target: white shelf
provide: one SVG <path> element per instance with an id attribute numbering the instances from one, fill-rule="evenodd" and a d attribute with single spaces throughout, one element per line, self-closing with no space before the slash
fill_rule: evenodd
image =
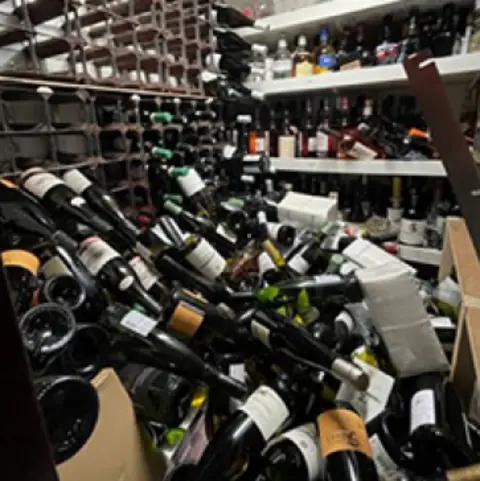
<path id="1" fill-rule="evenodd" d="M 389 176 L 414 176 L 437 177 L 445 177 L 446 173 L 441 161 L 437 160 L 410 161 L 406 160 L 351 160 L 347 161 L 334 159 L 286 158 L 271 158 L 272 166 L 278 171 L 289 171 L 311 173 L 320 173 L 366 175 Z"/>
<path id="2" fill-rule="evenodd" d="M 440 7 L 446 2 L 441 0 L 331 0 L 319 4 L 263 18 L 260 23 L 269 25 L 270 29 L 266 32 L 248 28 L 237 30 L 240 34 L 249 40 L 259 40 L 269 43 L 275 42 L 280 33 L 286 34 L 289 38 L 298 33 L 310 34 L 318 30 L 320 26 L 328 25 L 332 26 L 375 19 L 389 13 L 393 14 L 406 11 L 413 6 L 421 8 L 431 8 Z M 458 4 L 467 2 L 464 0 L 454 0 Z"/>
<path id="3" fill-rule="evenodd" d="M 369 67 L 309 76 L 269 81 L 248 85 L 248 87 L 262 91 L 265 95 L 294 94 L 324 91 L 334 91 L 340 89 L 356 89 L 364 87 L 391 88 L 395 86 L 408 84 L 407 76 L 401 63 L 393 65 Z M 459 55 L 434 59 L 444 82 L 449 84 L 456 83 L 468 83 L 480 74 L 480 53 L 472 53 L 464 55 Z"/>

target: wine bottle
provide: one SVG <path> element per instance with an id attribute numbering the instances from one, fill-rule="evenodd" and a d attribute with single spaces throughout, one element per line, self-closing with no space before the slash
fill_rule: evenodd
<path id="1" fill-rule="evenodd" d="M 267 226 L 268 230 L 269 237 L 273 239 L 276 242 L 286 247 L 292 246 L 296 236 L 296 229 L 290 225 L 280 223 L 272 222 L 268 222 Z"/>
<path id="2" fill-rule="evenodd" d="M 79 252 L 80 258 L 91 274 L 103 285 L 122 300 L 127 299 L 133 303 L 137 302 L 155 316 L 161 316 L 163 311 L 162 306 L 154 299 L 149 294 L 144 288 L 131 267 L 126 260 L 123 259 L 118 252 L 106 242 L 98 237 L 89 237 L 79 245 Z"/>
<path id="3" fill-rule="evenodd" d="M 288 376 L 279 373 L 268 385 L 264 385 L 256 389 L 230 419 L 215 434 L 206 448 L 191 477 L 191 481 L 207 481 L 225 479 L 230 479 L 241 472 L 246 462 L 250 464 L 257 460 L 266 444 L 279 429 L 288 421 L 294 410 L 299 408 L 298 393 L 295 392 L 295 385 Z"/>
<path id="4" fill-rule="evenodd" d="M 409 190 L 409 194 L 406 201 L 402 217 L 400 223 L 399 242 L 406 245 L 419 246 L 423 246 L 426 229 L 426 214 L 423 207 L 416 186 L 411 186 Z"/>
<path id="5" fill-rule="evenodd" d="M 313 423 L 303 425 L 299 426 L 283 433 L 272 441 L 267 447 L 262 454 L 262 459 L 265 466 L 260 473 L 260 479 L 283 481 L 289 481 L 293 479 L 300 481 L 314 481 L 318 479 L 321 472 L 322 464 L 322 458 L 320 452 L 317 430 Z"/>
<path id="6" fill-rule="evenodd" d="M 168 333 L 161 330 L 157 327 L 159 322 L 137 311 L 118 303 L 112 303 L 104 312 L 101 321 L 107 327 L 113 329 L 125 338 L 121 345 L 121 352 L 126 355 L 129 361 L 170 370 L 188 379 L 201 381 L 215 386 L 236 398 L 242 398 L 246 393 L 246 386 L 225 375 L 214 367 L 206 363 L 192 350 L 185 344 Z"/>
<path id="7" fill-rule="evenodd" d="M 250 51 L 254 53 L 258 53 L 260 55 L 266 56 L 268 52 L 268 48 L 266 45 L 258 44 L 252 44 L 247 41 L 231 30 L 218 27 L 213 29 L 214 39 L 215 51 L 219 53 L 234 52 L 246 52 Z"/>
<path id="8" fill-rule="evenodd" d="M 452 468 L 466 466 L 474 462 L 466 426 L 464 411 L 460 401 L 450 381 L 444 378 L 443 373 L 426 373 L 409 380 L 411 384 L 410 413 L 410 440 L 414 457 L 416 471 L 420 474 L 426 476 L 432 476 Z"/>
<path id="9" fill-rule="evenodd" d="M 34 386 L 38 403 L 43 416 L 44 422 L 55 462 L 58 465 L 75 456 L 89 440 L 97 423 L 99 411 L 99 401 L 96 389 L 87 381 L 80 377 L 74 376 L 47 376 L 34 379 Z"/>
<path id="10" fill-rule="evenodd" d="M 243 56 L 237 53 L 228 52 L 223 54 L 213 53 L 208 56 L 206 60 L 208 67 L 217 73 L 224 73 L 228 78 L 230 80 L 241 83 L 250 75 L 257 75 L 262 76 L 264 72 L 263 69 L 251 66 L 244 60 Z"/>
<path id="11" fill-rule="evenodd" d="M 63 175 L 64 182 L 74 191 L 85 199 L 90 206 L 97 212 L 101 214 L 118 230 L 119 234 L 129 240 L 131 245 L 135 245 L 136 239 L 140 233 L 139 229 L 127 218 L 118 205 L 114 198 L 105 191 L 97 184 L 91 181 L 90 179 L 77 169 L 72 169 Z"/>
<path id="12" fill-rule="evenodd" d="M 17 315 L 21 315 L 31 307 L 33 300 L 34 293 L 38 286 L 38 275 L 40 264 L 40 260 L 33 254 L 27 251 L 21 250 L 7 250 L 0 253 L 2 261 L 11 289 L 10 293 L 15 311 Z"/>
<path id="13" fill-rule="evenodd" d="M 355 410 L 347 403 L 338 402 L 318 416 L 317 423 L 320 441 L 320 450 L 325 463 L 324 467 L 325 479 L 329 480 L 341 479 L 353 481 L 365 480 L 378 481 L 378 476 L 373 459 L 372 447 L 368 438 L 367 430 L 363 420 Z"/>
<path id="14" fill-rule="evenodd" d="M 142 419 L 155 422 L 170 428 L 174 428 L 180 425 L 189 413 L 195 390 L 195 385 L 188 381 L 174 374 L 160 369 L 133 363 L 129 363 L 119 371 L 119 376 L 124 386 L 127 390 L 132 400 L 136 413 Z"/>

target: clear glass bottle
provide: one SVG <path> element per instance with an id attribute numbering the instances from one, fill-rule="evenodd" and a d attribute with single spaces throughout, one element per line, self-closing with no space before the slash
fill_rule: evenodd
<path id="1" fill-rule="evenodd" d="M 292 70 L 292 55 L 288 48 L 287 39 L 282 35 L 278 42 L 277 50 L 274 55 L 273 72 L 273 78 L 278 79 L 287 78 L 291 76 Z"/>
<path id="2" fill-rule="evenodd" d="M 307 40 L 305 35 L 300 35 L 298 39 L 297 49 L 295 51 L 293 55 L 292 64 L 292 73 L 294 77 L 299 77 L 312 75 L 314 70 L 314 66 L 313 57 L 312 53 L 307 50 Z"/>

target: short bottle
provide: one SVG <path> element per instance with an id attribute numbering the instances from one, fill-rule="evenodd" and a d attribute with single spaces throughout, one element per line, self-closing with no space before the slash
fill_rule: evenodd
<path id="1" fill-rule="evenodd" d="M 281 79 L 290 77 L 292 74 L 292 55 L 288 48 L 287 39 L 283 36 L 279 40 L 277 50 L 274 55 L 273 72 L 273 79 Z"/>
<path id="2" fill-rule="evenodd" d="M 307 39 L 305 35 L 300 35 L 298 39 L 297 49 L 295 51 L 293 55 L 292 64 L 292 76 L 296 77 L 300 77 L 312 75 L 314 71 L 314 64 L 313 57 L 312 53 L 307 50 Z"/>
<path id="3" fill-rule="evenodd" d="M 336 53 L 334 48 L 331 42 L 331 37 L 329 28 L 321 28 L 319 35 L 319 45 L 316 52 L 316 58 L 315 73 L 320 74 L 325 73 L 336 70 Z"/>

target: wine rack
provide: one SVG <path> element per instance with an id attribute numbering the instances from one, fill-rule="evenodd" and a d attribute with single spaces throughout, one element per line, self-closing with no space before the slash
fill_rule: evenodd
<path id="1" fill-rule="evenodd" d="M 148 158 L 144 138 L 157 138 L 161 126 L 151 125 L 141 113 L 158 111 L 166 99 L 178 98 L 183 102 L 201 102 L 206 99 L 199 77 L 205 55 L 210 51 L 211 35 L 206 19 L 209 15 L 209 0 L 0 0 L 0 177 L 15 178 L 26 168 L 37 166 L 58 173 L 71 168 L 85 169 L 112 192 L 117 194 L 125 205 L 135 208 L 137 194 L 144 198 L 144 204 L 151 205 L 151 198 L 145 174 L 145 163 Z M 156 131 L 155 136 L 147 131 Z"/>

